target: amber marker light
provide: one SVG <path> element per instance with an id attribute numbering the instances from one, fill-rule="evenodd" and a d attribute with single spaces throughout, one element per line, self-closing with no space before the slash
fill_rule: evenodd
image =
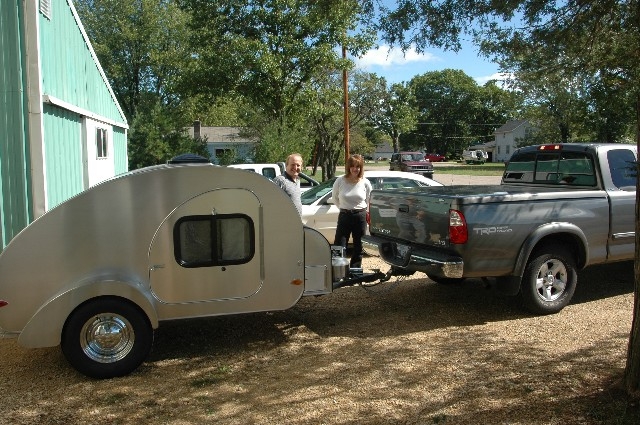
<path id="1" fill-rule="evenodd" d="M 291 284 L 294 285 L 301 285 L 303 282 L 303 280 L 299 279 L 295 279 L 291 281 Z"/>

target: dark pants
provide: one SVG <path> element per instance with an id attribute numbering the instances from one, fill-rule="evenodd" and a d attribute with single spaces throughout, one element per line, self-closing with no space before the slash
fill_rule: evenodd
<path id="1" fill-rule="evenodd" d="M 350 268 L 361 268 L 363 252 L 361 239 L 366 231 L 366 211 L 362 210 L 357 212 L 348 212 L 342 211 L 339 213 L 335 237 L 334 245 L 346 247 L 351 236 L 353 240 L 353 250 L 350 262 Z"/>

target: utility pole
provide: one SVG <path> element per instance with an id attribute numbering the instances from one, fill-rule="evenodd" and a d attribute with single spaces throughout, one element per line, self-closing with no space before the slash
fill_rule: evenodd
<path id="1" fill-rule="evenodd" d="M 345 164 L 349 156 L 350 149 L 349 128 L 349 119 L 348 104 L 349 106 L 348 93 L 347 71 L 346 66 L 343 69 L 343 81 L 344 103 L 343 107 L 344 111 L 344 138 L 345 160 Z M 342 56 L 346 63 L 346 47 L 343 43 L 342 52 Z"/>

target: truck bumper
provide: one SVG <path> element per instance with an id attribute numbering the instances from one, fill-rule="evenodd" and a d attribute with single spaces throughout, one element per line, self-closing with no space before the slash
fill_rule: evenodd
<path id="1" fill-rule="evenodd" d="M 418 271 L 434 276 L 448 278 L 463 278 L 464 263 L 461 257 L 426 248 L 413 246 L 391 241 L 374 236 L 367 235 L 362 238 L 363 248 L 366 254 L 380 257 L 386 262 L 392 266 L 413 272 Z"/>

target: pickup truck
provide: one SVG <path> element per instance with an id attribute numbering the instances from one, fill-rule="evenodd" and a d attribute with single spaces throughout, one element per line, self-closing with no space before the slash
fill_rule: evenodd
<path id="1" fill-rule="evenodd" d="M 524 307 L 537 314 L 550 314 L 558 312 L 570 302 L 577 285 L 577 270 L 593 265 L 633 259 L 635 251 L 635 217 L 637 166 L 637 150 L 635 145 L 619 144 L 555 144 L 524 147 L 515 151 L 506 165 L 500 185 L 488 186 L 450 186 L 380 191 L 372 190 L 369 211 L 369 235 L 363 237 L 364 251 L 370 255 L 378 255 L 391 266 L 407 273 L 422 272 L 438 283 L 452 283 L 468 278 L 495 279 L 495 287 L 507 295 L 519 295 Z"/>
<path id="2" fill-rule="evenodd" d="M 393 153 L 390 160 L 390 171 L 397 171 L 410 172 L 420 174 L 428 178 L 433 178 L 434 166 L 425 156 L 422 152 L 415 152 L 401 152 Z"/>

